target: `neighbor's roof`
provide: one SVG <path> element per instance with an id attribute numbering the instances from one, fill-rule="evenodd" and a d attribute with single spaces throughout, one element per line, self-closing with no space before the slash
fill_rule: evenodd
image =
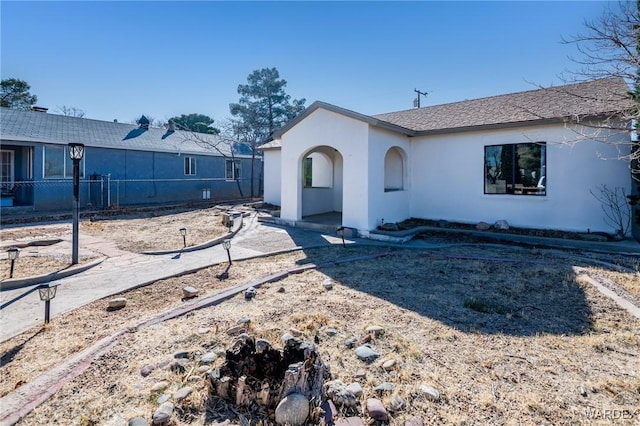
<path id="1" fill-rule="evenodd" d="M 460 130 L 487 126 L 496 127 L 537 121 L 589 116 L 598 116 L 622 111 L 631 107 L 631 102 L 627 95 L 630 89 L 622 78 L 614 77 L 573 84 L 489 97 L 377 115 L 375 118 L 426 134 Z"/>
<path id="2" fill-rule="evenodd" d="M 560 121 L 577 117 L 593 117 L 619 112 L 629 108 L 633 105 L 627 95 L 630 89 L 621 77 L 613 77 L 566 85 L 501 95 L 370 116 L 361 114 L 323 102 L 314 102 L 301 114 L 275 133 L 273 142 L 263 145 L 260 149 L 277 149 L 281 147 L 280 137 L 290 129 L 317 109 L 322 108 L 386 129 L 410 136 L 416 136 L 493 128 L 507 127 L 553 121 Z"/>
<path id="3" fill-rule="evenodd" d="M 163 128 L 140 129 L 137 125 L 65 116 L 40 112 L 17 110 L 0 108 L 0 138 L 5 141 L 37 142 L 55 144 L 82 143 L 89 147 L 96 147 L 117 149 L 207 155 L 230 155 L 229 143 L 221 143 L 221 138 L 214 135 L 181 131 L 170 132 Z"/>

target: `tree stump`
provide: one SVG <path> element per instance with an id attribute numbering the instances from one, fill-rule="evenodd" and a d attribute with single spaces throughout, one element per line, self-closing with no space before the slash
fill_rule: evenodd
<path id="1" fill-rule="evenodd" d="M 247 334 L 239 335 L 226 352 L 224 363 L 210 375 L 210 396 L 222 398 L 237 407 L 232 411 L 248 414 L 255 413 L 273 413 L 280 400 L 293 393 L 298 393 L 306 396 L 310 402 L 310 424 L 318 424 L 319 416 L 317 408 L 324 402 L 324 381 L 330 379 L 329 367 L 323 362 L 319 353 L 313 343 L 292 338 L 287 341 L 282 352 L 274 348 L 265 340 L 256 341 Z"/>

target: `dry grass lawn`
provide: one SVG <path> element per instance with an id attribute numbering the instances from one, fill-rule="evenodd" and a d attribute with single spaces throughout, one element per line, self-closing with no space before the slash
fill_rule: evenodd
<path id="1" fill-rule="evenodd" d="M 85 371 L 22 420 L 21 424 L 123 425 L 135 415 L 151 420 L 160 396 L 150 390 L 155 383 L 168 381 L 168 395 L 188 384 L 194 392 L 175 405 L 173 425 L 208 424 L 226 419 L 237 425 L 244 419 L 253 424 L 272 425 L 271 417 L 259 417 L 259 410 L 234 408 L 235 412 L 208 393 L 208 368 L 198 369 L 198 355 L 192 358 L 185 372 L 160 367 L 173 361 L 174 352 L 185 349 L 196 355 L 214 351 L 221 356 L 211 368 L 218 366 L 233 338 L 225 332 L 243 317 L 250 318 L 250 335 L 281 345 L 280 337 L 292 328 L 302 331 L 305 338 L 316 343 L 324 361 L 330 366 L 332 378 L 361 384 L 364 391 L 355 410 L 341 409 L 341 415 L 359 415 L 366 419 L 364 403 L 370 396 L 382 399 L 390 413 L 389 421 L 369 424 L 403 425 L 411 416 L 420 416 L 426 424 L 611 424 L 613 416 L 619 424 L 640 424 L 640 322 L 576 274 L 575 265 L 595 276 L 603 275 L 626 286 L 629 298 L 640 294 L 640 277 L 637 260 L 622 257 L 588 256 L 550 250 L 494 245 L 467 244 L 427 251 L 365 247 L 329 247 L 234 263 L 228 280 L 221 281 L 216 278 L 224 266 L 205 269 L 190 275 L 159 281 L 150 286 L 125 293 L 128 302 L 124 310 L 108 311 L 105 299 L 54 319 L 49 326 L 31 330 L 0 345 L 0 396 L 10 393 L 71 355 L 120 330 L 129 328 L 130 332 Z M 221 304 L 153 325 L 135 327 L 148 317 L 193 302 L 181 300 L 183 287 L 190 285 L 202 290 L 201 297 L 298 265 L 383 253 L 384 257 L 337 264 L 287 277 L 281 281 L 263 285 L 254 300 L 246 300 L 241 294 Z M 368 364 L 360 361 L 344 342 L 351 337 L 367 340 L 382 357 Z M 433 386 L 442 394 L 439 401 L 430 401 L 418 390 L 421 385 Z M 368 337 L 364 330 L 372 324 L 384 327 L 382 335 Z M 372 389 L 384 381 L 394 384 L 394 390 L 380 393 Z M 161 366 L 144 378 L 140 371 L 145 365 Z M 322 283 L 330 277 L 335 287 L 327 291 Z M 381 366 L 388 359 L 396 362 L 389 370 Z M 353 378 L 360 369 L 366 372 L 363 378 Z M 181 222 L 167 221 L 174 228 Z M 404 403 L 391 409 L 400 399 Z"/>

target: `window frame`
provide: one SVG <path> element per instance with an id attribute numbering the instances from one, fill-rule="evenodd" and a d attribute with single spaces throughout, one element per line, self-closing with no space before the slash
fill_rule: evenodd
<path id="1" fill-rule="evenodd" d="M 42 153 L 42 175 L 43 179 L 73 179 L 73 161 L 69 156 L 69 147 L 65 145 L 45 144 L 44 143 Z M 53 176 L 47 174 L 47 158 L 54 158 L 57 162 L 59 159 L 52 156 L 53 152 L 51 150 L 47 156 L 48 147 L 50 149 L 58 148 L 56 149 L 62 148 L 62 174 Z M 83 157 L 80 161 L 79 174 L 80 178 L 84 178 L 85 174 L 85 159 L 88 151 L 85 148 Z"/>
<path id="2" fill-rule="evenodd" d="M 235 159 L 226 159 L 225 164 L 225 180 L 231 182 L 235 181 L 240 180 L 242 168 L 241 164 L 241 160 Z M 229 177 L 229 164 L 231 164 L 231 169 L 232 177 Z"/>
<path id="3" fill-rule="evenodd" d="M 184 159 L 184 175 L 187 176 L 195 176 L 197 172 L 196 166 L 197 162 L 196 161 L 196 157 L 190 156 L 185 156 Z"/>
<path id="4" fill-rule="evenodd" d="M 489 145 L 485 145 L 483 151 L 483 178 L 484 182 L 483 189 L 485 195 L 515 195 L 534 196 L 543 197 L 547 195 L 547 143 L 543 141 L 535 142 L 509 143 Z M 532 170 L 522 167 L 525 160 L 521 158 L 521 152 L 527 146 L 540 146 L 539 159 L 539 167 L 533 168 Z M 504 192 L 492 192 L 488 191 L 489 185 L 497 185 L 497 181 L 503 181 L 504 188 Z M 490 149 L 500 148 L 499 154 L 493 156 L 493 161 L 489 160 Z M 509 172 L 510 176 L 503 176 L 504 179 L 497 179 L 503 171 L 504 173 L 510 162 L 511 166 Z M 503 166 L 501 162 L 505 160 L 504 150 L 508 146 L 507 157 L 509 163 Z M 489 183 L 492 179 L 495 183 Z M 508 154 L 510 150 L 511 155 Z"/>

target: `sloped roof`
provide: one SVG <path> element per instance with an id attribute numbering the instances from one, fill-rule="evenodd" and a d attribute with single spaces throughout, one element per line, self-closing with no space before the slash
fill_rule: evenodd
<path id="1" fill-rule="evenodd" d="M 618 112 L 632 106 L 627 96 L 630 89 L 622 78 L 614 77 L 567 85 L 488 97 L 377 115 L 372 117 L 426 134 L 447 131 L 455 131 L 482 126 L 495 126 L 546 120 L 570 118 L 578 116 L 599 116 L 605 114 Z"/>
<path id="2" fill-rule="evenodd" d="M 413 130 L 406 128 L 401 125 L 396 124 L 370 116 L 358 113 L 354 111 L 343 108 L 327 103 L 319 101 L 315 101 L 300 114 L 274 133 L 273 138 L 277 139 L 289 130 L 316 110 L 321 108 L 330 111 L 361 121 L 365 122 L 373 126 L 378 127 L 385 128 L 389 130 L 408 135 L 412 135 L 416 134 Z M 263 149 L 275 148 L 273 146 L 269 147 L 265 144 L 260 148 Z"/>
<path id="3" fill-rule="evenodd" d="M 365 122 L 375 127 L 379 127 L 409 136 L 417 136 L 442 133 L 449 133 L 489 128 L 510 127 L 536 123 L 588 117 L 604 116 L 617 113 L 632 107 L 632 103 L 627 95 L 630 89 L 621 77 L 611 77 L 584 82 L 495 96 L 369 116 L 322 102 L 316 101 L 301 114 L 273 134 L 275 140 L 259 147 L 263 150 L 282 148 L 278 138 L 317 109 L 321 108 Z"/>
<path id="4" fill-rule="evenodd" d="M 0 108 L 0 138 L 4 141 L 38 142 L 54 144 L 82 143 L 89 147 L 96 147 L 132 150 L 207 155 L 230 155 L 229 143 L 224 143 L 220 137 L 213 135 L 180 131 L 168 131 L 162 128 L 141 129 L 137 125 L 66 116 L 39 112 Z"/>

